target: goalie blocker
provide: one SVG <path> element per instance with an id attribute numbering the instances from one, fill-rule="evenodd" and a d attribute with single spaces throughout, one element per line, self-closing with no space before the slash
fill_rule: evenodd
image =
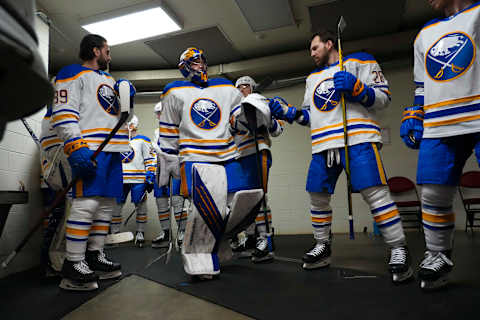
<path id="1" fill-rule="evenodd" d="M 227 175 L 223 166 L 211 164 L 195 163 L 192 167 L 192 188 L 191 193 L 192 201 L 189 210 L 182 251 L 182 256 L 185 272 L 190 275 L 209 277 L 220 273 L 220 262 L 231 258 L 232 254 L 228 241 L 229 237 L 245 228 L 254 222 L 263 194 L 263 190 L 259 189 L 237 191 L 233 196 L 230 206 L 227 206 Z"/>

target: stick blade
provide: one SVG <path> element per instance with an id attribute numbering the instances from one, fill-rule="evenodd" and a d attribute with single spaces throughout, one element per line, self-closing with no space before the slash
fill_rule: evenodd
<path id="1" fill-rule="evenodd" d="M 345 20 L 343 16 L 340 16 L 337 26 L 339 34 L 340 33 L 342 33 L 345 29 L 347 26 L 346 20 Z"/>
<path id="2" fill-rule="evenodd" d="M 127 242 L 132 241 L 134 237 L 132 232 L 121 232 L 123 233 L 110 234 L 105 237 L 105 244 L 115 244 Z"/>

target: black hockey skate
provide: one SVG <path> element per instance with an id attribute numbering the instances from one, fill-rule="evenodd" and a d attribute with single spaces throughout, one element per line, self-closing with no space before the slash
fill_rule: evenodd
<path id="1" fill-rule="evenodd" d="M 84 261 L 75 262 L 65 259 L 62 269 L 62 274 L 63 278 L 59 286 L 61 288 L 66 290 L 81 291 L 89 291 L 93 290 L 98 289 L 98 276 L 89 268 L 88 264 Z"/>
<path id="2" fill-rule="evenodd" d="M 454 264 L 450 259 L 450 252 L 442 252 L 426 251 L 424 258 L 420 265 L 420 269 L 418 275 L 420 279 L 420 285 L 421 289 L 427 290 L 436 289 L 443 287 L 448 284 L 448 276 L 449 272 L 453 269 Z"/>
<path id="3" fill-rule="evenodd" d="M 168 229 L 166 230 L 164 230 L 163 234 L 159 236 L 152 240 L 152 245 L 151 243 L 152 248 L 168 248 L 169 246 L 169 236 L 170 230 Z"/>
<path id="4" fill-rule="evenodd" d="M 236 257 L 241 258 L 248 258 L 252 256 L 252 253 L 256 246 L 256 243 L 254 235 L 249 235 L 245 232 L 241 232 L 232 238 L 230 244 L 232 251 Z"/>
<path id="5" fill-rule="evenodd" d="M 304 263 L 302 267 L 305 269 L 313 269 L 325 267 L 329 266 L 331 261 L 331 245 L 327 241 L 323 243 L 316 243 L 308 252 L 303 255 L 302 259 Z"/>
<path id="6" fill-rule="evenodd" d="M 100 280 L 109 279 L 119 278 L 122 274 L 121 269 L 121 265 L 108 259 L 105 254 L 103 250 L 90 251 L 88 249 L 86 252 L 86 260 L 90 268 L 95 271 L 98 275 Z"/>
<path id="7" fill-rule="evenodd" d="M 144 233 L 140 231 L 137 231 L 135 237 L 135 242 L 134 240 L 135 245 L 139 247 L 139 248 L 143 248 L 144 244 L 145 244 Z"/>
<path id="8" fill-rule="evenodd" d="M 410 265 L 410 256 L 408 250 L 406 246 L 401 246 L 399 247 L 392 247 L 390 253 L 389 266 L 389 270 L 392 275 L 392 281 L 395 283 L 399 283 L 407 281 L 411 279 L 413 275 L 413 271 Z"/>
<path id="9" fill-rule="evenodd" d="M 262 263 L 269 262 L 273 261 L 274 257 L 274 246 L 273 237 L 270 235 L 266 235 L 264 236 L 260 236 L 257 240 L 256 246 L 252 254 L 252 262 L 257 263 Z"/>

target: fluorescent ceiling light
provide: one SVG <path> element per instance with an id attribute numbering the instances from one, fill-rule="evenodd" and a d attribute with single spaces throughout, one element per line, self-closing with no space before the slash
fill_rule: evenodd
<path id="1" fill-rule="evenodd" d="M 107 39 L 108 44 L 112 46 L 141 39 L 147 38 L 180 30 L 181 28 L 164 10 L 159 7 L 156 7 L 151 9 L 145 10 L 102 21 L 81 26 L 91 33 L 98 34 Z"/>

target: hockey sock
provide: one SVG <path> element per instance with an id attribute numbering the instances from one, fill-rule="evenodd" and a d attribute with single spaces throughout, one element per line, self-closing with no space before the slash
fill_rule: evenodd
<path id="1" fill-rule="evenodd" d="M 117 203 L 115 200 L 114 209 L 114 210 L 112 214 L 111 224 L 110 225 L 111 233 L 119 233 L 122 222 L 122 213 L 123 205 L 125 205 L 121 203 Z"/>
<path id="2" fill-rule="evenodd" d="M 168 197 L 164 196 L 156 198 L 158 216 L 161 228 L 165 231 L 170 229 L 169 212 L 169 210 Z"/>
<path id="3" fill-rule="evenodd" d="M 73 198 L 69 217 L 66 224 L 66 259 L 70 261 L 79 261 L 84 260 L 88 237 L 91 229 L 93 214 L 98 209 L 98 198 L 82 197 L 84 198 Z"/>
<path id="4" fill-rule="evenodd" d="M 147 222 L 147 201 L 143 201 L 134 205 L 136 205 L 136 226 L 137 226 L 136 230 L 142 232 L 146 231 L 145 230 L 145 226 Z"/>
<path id="5" fill-rule="evenodd" d="M 102 250 L 104 247 L 105 237 L 108 233 L 109 226 L 113 211 L 117 201 L 113 198 L 106 198 L 102 197 L 98 199 L 98 207 L 96 211 L 93 215 L 93 221 L 90 233 L 88 240 L 88 249 L 93 251 L 94 250 Z"/>
<path id="6" fill-rule="evenodd" d="M 439 251 L 451 250 L 453 245 L 455 221 L 455 215 L 452 206 L 456 189 L 454 186 L 427 184 L 423 184 L 421 198 L 422 206 L 422 218 L 424 230 L 426 246 L 428 250 Z"/>
<path id="7" fill-rule="evenodd" d="M 329 204 L 330 200 L 330 195 L 326 193 L 310 192 L 311 210 L 310 210 L 313 229 L 314 237 L 317 243 L 321 243 L 328 242 L 330 237 L 331 224 L 332 220 L 332 210 Z"/>
<path id="8" fill-rule="evenodd" d="M 405 245 L 405 236 L 399 212 L 395 203 L 392 199 L 388 187 L 389 186 L 378 186 L 372 187 L 361 190 L 361 193 L 364 200 L 369 206 L 373 217 L 384 238 L 385 243 L 393 247 L 396 246 L 401 246 Z"/>

